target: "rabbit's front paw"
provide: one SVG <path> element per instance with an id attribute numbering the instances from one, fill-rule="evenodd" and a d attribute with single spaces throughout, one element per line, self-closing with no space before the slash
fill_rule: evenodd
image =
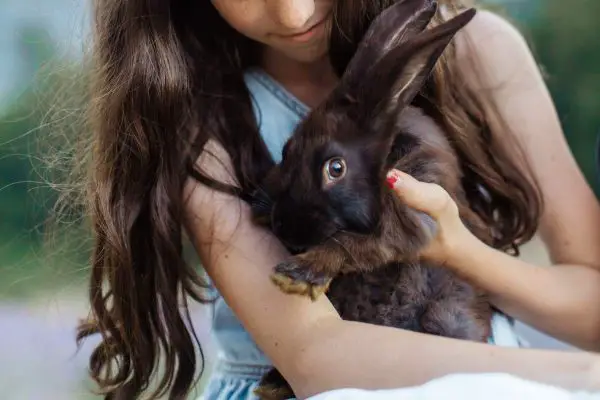
<path id="1" fill-rule="evenodd" d="M 274 272 L 271 276 L 271 279 L 283 292 L 291 294 L 297 294 L 310 297 L 314 301 L 322 294 L 326 292 L 332 279 L 331 277 L 324 273 L 311 270 L 309 266 L 302 263 L 302 260 L 296 257 L 291 258 L 279 264 L 275 267 Z"/>

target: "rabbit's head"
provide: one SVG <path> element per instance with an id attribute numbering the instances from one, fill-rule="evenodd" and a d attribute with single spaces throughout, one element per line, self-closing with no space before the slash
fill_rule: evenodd
<path id="1" fill-rule="evenodd" d="M 272 202 L 267 208 L 272 230 L 290 249 L 300 251 L 323 242 L 340 230 L 361 233 L 371 232 L 379 223 L 387 162 L 392 146 L 412 146 L 410 136 L 406 136 L 406 142 L 398 141 L 401 114 L 410 104 L 429 76 L 437 60 L 456 33 L 473 18 L 475 11 L 471 9 L 445 23 L 430 29 L 425 29 L 435 13 L 437 4 L 430 0 L 403 0 L 388 8 L 373 22 L 348 66 L 338 86 L 323 104 L 316 108 L 301 122 L 283 150 L 282 161 L 265 179 L 265 190 Z"/>

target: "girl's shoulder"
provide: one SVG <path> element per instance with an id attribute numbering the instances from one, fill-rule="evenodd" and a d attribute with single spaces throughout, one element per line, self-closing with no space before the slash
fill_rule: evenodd
<path id="1" fill-rule="evenodd" d="M 474 80 L 470 81 L 488 89 L 497 87 L 514 78 L 516 73 L 520 73 L 538 68 L 536 64 L 527 42 L 519 29 L 502 16 L 488 10 L 480 9 L 471 22 L 461 31 L 456 35 L 456 60 L 458 68 L 468 76 L 476 76 L 480 78 L 478 82 Z"/>

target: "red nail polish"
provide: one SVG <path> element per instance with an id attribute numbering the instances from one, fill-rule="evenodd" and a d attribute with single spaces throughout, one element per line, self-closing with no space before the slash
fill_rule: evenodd
<path id="1" fill-rule="evenodd" d="M 387 186 L 391 189 L 393 188 L 397 180 L 397 178 L 393 176 L 389 176 L 391 177 L 387 177 L 386 182 Z"/>

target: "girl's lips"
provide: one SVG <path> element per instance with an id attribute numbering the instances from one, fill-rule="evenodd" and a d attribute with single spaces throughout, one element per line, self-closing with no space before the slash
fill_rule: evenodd
<path id="1" fill-rule="evenodd" d="M 307 42 L 317 34 L 324 26 L 328 18 L 328 15 L 314 25 L 306 31 L 300 33 L 289 35 L 280 35 L 280 37 L 286 40 L 297 42 Z"/>

